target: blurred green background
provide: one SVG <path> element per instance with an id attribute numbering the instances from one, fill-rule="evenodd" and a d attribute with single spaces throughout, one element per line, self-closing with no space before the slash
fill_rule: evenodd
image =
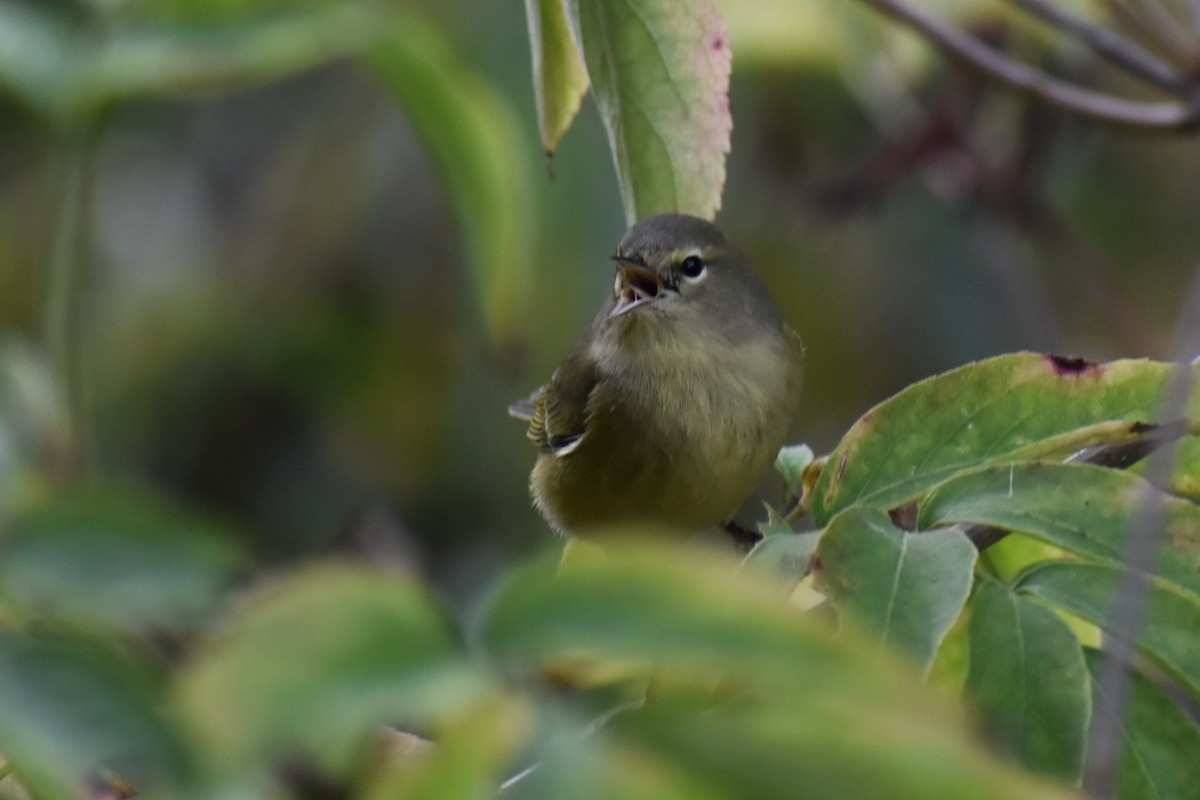
<path id="1" fill-rule="evenodd" d="M 17 508 L 55 487 L 61 423 L 41 342 L 47 275 L 63 201 L 63 170 L 81 137 L 92 168 L 81 323 L 89 475 L 153 490 L 237 525 L 265 565 L 337 551 L 408 563 L 433 575 L 452 596 L 467 598 L 498 565 L 553 539 L 529 505 L 525 482 L 535 454 L 505 406 L 543 382 L 605 296 L 624 219 L 607 140 L 590 98 L 551 163 L 544 160 L 537 134 L 526 22 L 521 4 L 446 0 L 405 5 L 497 99 L 517 126 L 516 151 L 505 154 L 520 186 L 511 199 L 527 222 L 528 271 L 509 283 L 521 295 L 515 326 L 501 338 L 484 322 L 489 290 L 472 268 L 462 221 L 429 147 L 410 122 L 438 97 L 400 98 L 354 56 L 356 47 L 315 37 L 303 56 L 233 80 L 153 86 L 102 99 L 81 115 L 45 77 L 62 65 L 30 64 L 30 31 L 65 37 L 61 53 L 74 53 L 75 39 L 153 31 L 161 52 L 133 70 L 142 81 L 207 35 L 237 49 L 236 31 L 290 14 L 320 14 L 348 3 L 152 0 L 0 0 L 0 335 L 0 501 Z M 851 0 L 746 3 L 724 2 L 734 53 L 732 150 L 720 226 L 751 256 L 809 350 L 803 439 L 824 453 L 865 409 L 915 380 L 980 357 L 1025 348 L 1104 358 L 1168 355 L 1178 300 L 1200 253 L 1200 149 L 1194 137 L 1109 130 L 1062 115 L 975 78 Z M 1078 49 L 982 0 L 926 3 L 1022 58 L 1087 85 L 1137 96 L 1140 91 Z M 358 4 L 363 30 L 394 24 L 395 4 Z M 31 14 L 56 20 L 50 27 L 21 27 Z"/>

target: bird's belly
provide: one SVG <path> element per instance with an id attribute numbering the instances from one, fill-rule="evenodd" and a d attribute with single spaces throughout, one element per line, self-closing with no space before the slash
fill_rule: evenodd
<path id="1" fill-rule="evenodd" d="M 728 521 L 768 469 L 781 442 L 782 433 L 754 430 L 708 414 L 706 424 L 664 430 L 654 437 L 631 417 L 610 413 L 608 426 L 590 431 L 577 450 L 561 458 L 550 453 L 540 456 L 531 478 L 535 502 L 560 531 L 587 536 L 634 527 L 653 528 L 681 534 L 698 532 Z"/>

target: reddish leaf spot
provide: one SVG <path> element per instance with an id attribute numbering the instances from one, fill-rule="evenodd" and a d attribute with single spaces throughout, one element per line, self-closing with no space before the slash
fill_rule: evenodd
<path id="1" fill-rule="evenodd" d="M 715 33 L 708 39 L 708 45 L 711 50 L 718 51 L 723 50 L 727 45 L 727 41 L 723 33 Z"/>
<path id="2" fill-rule="evenodd" d="M 1044 357 L 1058 375 L 1064 377 L 1081 377 L 1086 375 L 1097 376 L 1103 371 L 1103 364 L 1078 357 L 1072 357 L 1049 354 Z"/>
<path id="3" fill-rule="evenodd" d="M 896 507 L 887 512 L 894 525 L 901 530 L 908 532 L 914 532 L 916 529 L 917 515 L 918 510 L 916 502 Z"/>

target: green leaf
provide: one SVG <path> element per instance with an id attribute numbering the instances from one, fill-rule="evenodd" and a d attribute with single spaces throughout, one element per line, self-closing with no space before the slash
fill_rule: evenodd
<path id="1" fill-rule="evenodd" d="M 709 679 L 718 674 L 754 675 L 756 680 L 791 686 L 800 672 L 812 686 L 862 681 L 874 694 L 903 696 L 913 681 L 857 653 L 846 638 L 837 638 L 785 604 L 789 586 L 765 571 L 737 573 L 735 559 L 684 549 L 630 541 L 598 558 L 569 558 L 560 565 L 554 559 L 516 573 L 498 593 L 481 625 L 485 642 L 500 660 L 522 665 L 591 659 L 628 663 L 632 671 L 653 666 L 656 675 Z"/>
<path id="2" fill-rule="evenodd" d="M 344 769 L 352 753 L 368 739 L 372 726 L 396 721 L 429 720 L 463 707 L 487 689 L 485 681 L 468 666 L 441 612 L 422 588 L 403 576 L 336 565 L 323 565 L 302 570 L 258 593 L 232 622 L 226 635 L 207 649 L 186 669 L 179 686 L 181 708 L 217 761 L 235 769 L 252 765 L 263 756 L 299 748 L 333 771 Z"/>
<path id="3" fill-rule="evenodd" d="M 659 0 L 567 0 L 567 12 L 576 40 L 580 42 L 591 83 L 612 146 L 628 223 L 656 213 L 681 212 L 711 219 L 719 208 L 732 125 L 728 97 L 731 55 L 724 24 L 711 0 L 682 3 Z"/>
<path id="4" fill-rule="evenodd" d="M 563 0 L 525 0 L 532 53 L 534 89 L 541 139 L 546 156 L 550 156 L 573 121 L 589 85 L 586 69 L 578 48 L 571 35 Z"/>
<path id="5" fill-rule="evenodd" d="M 877 633 L 883 642 L 900 649 L 927 669 L 945 635 L 962 610 L 970 590 L 977 550 L 959 530 L 941 530 L 914 534 L 898 529 L 884 511 L 858 506 L 837 516 L 824 532 L 817 550 L 820 561 L 817 584 L 845 617 Z"/>
<path id="6" fill-rule="evenodd" d="M 733 573 L 734 560 L 674 547 L 628 542 L 596 559 L 570 559 L 559 568 L 552 562 L 518 573 L 499 593 L 483 622 L 484 641 L 513 670 L 602 658 L 653 670 L 653 699 L 642 707 L 620 711 L 584 739 L 561 733 L 539 747 L 535 759 L 541 766 L 513 788 L 514 797 L 688 797 L 687 786 L 707 787 L 700 797 L 795 798 L 799 794 L 853 800 L 857 798 L 1025 798 L 1063 796 L 1058 791 L 1007 768 L 979 748 L 945 700 L 920 686 L 917 676 L 849 633 L 838 636 L 790 609 L 763 573 Z"/>
<path id="7" fill-rule="evenodd" d="M 381 747 L 377 747 L 379 774 L 374 775 L 366 791 L 354 794 L 366 800 L 393 800 L 397 798 L 420 798 L 424 800 L 455 800 L 492 796 L 505 777 L 503 771 L 511 762 L 516 753 L 525 749 L 533 724 L 531 703 L 516 696 L 498 695 L 480 700 L 431 734 L 432 741 L 414 740 L 411 736 L 389 732 Z"/>
<path id="8" fill-rule="evenodd" d="M 985 580 L 980 584 L 973 603 L 969 627 L 970 661 L 966 689 L 985 719 L 988 732 L 996 744 L 1032 770 L 1071 781 L 1077 780 L 1081 772 L 1091 709 L 1089 680 L 1080 645 L 1068 625 L 1051 611 L 1016 594 L 994 580 Z"/>
<path id="9" fill-rule="evenodd" d="M 1196 779 L 1196 765 L 1200 756 L 1200 731 L 1195 720 L 1175 703 L 1162 688 L 1139 673 L 1134 673 L 1123 725 L 1123 744 L 1119 763 L 1118 796 L 1123 800 L 1158 800 L 1163 797 L 1178 800 L 1200 800 L 1200 783 Z M 1099 701 L 1101 669 L 1104 663 L 1102 653 L 1088 648 L 1085 652 L 1097 705 Z"/>
<path id="10" fill-rule="evenodd" d="M 147 496 L 96 488 L 80 491 L 14 519 L 0 543 L 0 596 L 28 612 L 129 631 L 196 625 L 248 559 L 223 528 Z"/>
<path id="11" fill-rule="evenodd" d="M 613 735 L 637 753 L 676 765 L 681 773 L 699 778 L 721 797 L 784 800 L 807 797 L 846 800 L 926 800 L 930 798 L 972 800 L 1049 798 L 1075 796 L 1002 763 L 969 735 L 955 727 L 936 724 L 918 714 L 898 713 L 888 702 L 865 709 L 849 681 L 808 708 L 800 709 L 776 694 L 758 701 L 712 698 L 682 708 L 656 702 L 639 711 L 618 716 L 612 721 Z M 795 692 L 808 692 L 801 672 Z M 652 794 L 625 794 L 621 797 L 658 797 Z M 558 797 L 579 795 L 569 791 Z"/>
<path id="12" fill-rule="evenodd" d="M 782 447 L 774 463 L 776 471 L 783 477 L 786 488 L 794 494 L 799 495 L 802 489 L 804 470 L 814 461 L 814 454 L 810 447 L 804 444 Z"/>
<path id="13" fill-rule="evenodd" d="M 1139 475 L 1084 464 L 1024 463 L 986 468 L 961 475 L 935 488 L 921 503 L 918 524 L 921 529 L 948 523 L 978 523 L 1024 532 L 1065 550 L 1116 564 L 1122 563 L 1126 538 L 1138 506 L 1147 491 L 1155 491 Z M 1200 593 L 1200 507 L 1181 499 L 1163 497 L 1168 521 L 1166 542 L 1160 553 L 1157 569 L 1161 575 Z"/>
<path id="14" fill-rule="evenodd" d="M 1047 440 L 1056 452 L 1066 443 L 1056 439 L 1085 427 L 1118 420 L 1152 421 L 1156 418 L 1164 384 L 1172 366 L 1145 360 L 1093 363 L 1020 352 L 974 363 L 914 384 L 874 408 L 857 421 L 834 450 L 814 489 L 812 511 L 817 525 L 826 525 L 836 512 L 855 503 L 867 501 L 887 509 L 911 499 L 962 470 L 986 464 L 1046 456 Z M 1085 440 L 1066 436 L 1072 446 Z M 1124 427 L 1118 430 L 1105 432 L 1124 437 Z M 1099 443 L 1091 436 L 1085 438 L 1089 445 Z"/>
<path id="15" fill-rule="evenodd" d="M 791 589 L 809 573 L 815 556 L 821 532 L 794 533 L 789 531 L 766 536 L 759 542 L 745 559 L 744 564 L 767 568 L 791 579 Z"/>
<path id="16" fill-rule="evenodd" d="M 533 226 L 528 196 L 525 147 L 512 111 L 498 92 L 481 76 L 467 67 L 437 31 L 413 17 L 384 43 L 372 51 L 367 61 L 384 86 L 400 103 L 445 180 L 458 213 L 486 327 L 495 342 L 506 344 L 515 337 L 523 320 L 532 251 Z"/>
<path id="17" fill-rule="evenodd" d="M 556 709 L 543 709 L 542 732 L 530 757 L 535 760 L 529 771 L 514 776 L 513 783 L 505 785 L 501 795 L 506 799 L 521 800 L 619 800 L 639 798 L 658 800 L 719 800 L 730 796 L 696 773 L 637 746 L 637 742 L 623 741 L 604 727 L 599 728 Z"/>
<path id="18" fill-rule="evenodd" d="M 1200 697 L 1200 636 L 1200 597 L 1161 579 L 1152 579 L 1150 586 L 1150 595 L 1145 624 L 1138 643 L 1142 651 L 1195 696 Z M 1108 623 L 1121 570 L 1111 565 L 1057 561 L 1035 566 L 1021 577 L 1017 586 L 1019 591 L 1030 594 L 1099 626 L 1115 637 L 1128 638 L 1124 632 L 1112 630 Z"/>
<path id="19" fill-rule="evenodd" d="M 138 664 L 123 660 L 100 647 L 50 634 L 26 635 L 0 630 L 0 751 L 36 798 L 74 799 L 102 767 L 120 773 L 127 767 L 136 768 L 140 790 L 149 797 L 183 778 L 184 758 L 178 738 L 159 714 L 159 699 L 153 678 Z"/>

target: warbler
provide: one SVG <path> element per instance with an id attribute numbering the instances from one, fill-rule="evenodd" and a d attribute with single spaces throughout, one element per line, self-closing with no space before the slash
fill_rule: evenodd
<path id="1" fill-rule="evenodd" d="M 511 415 L 529 421 L 528 435 L 539 451 L 531 477 L 532 502 L 554 528 L 565 534 L 587 537 L 634 529 L 685 535 L 728 524 L 771 466 L 796 416 L 803 371 L 803 349 L 799 336 L 785 324 L 769 294 L 744 255 L 709 221 L 679 213 L 648 217 L 628 230 L 615 251 L 616 279 L 610 296 L 544 387 L 509 407 Z"/>

